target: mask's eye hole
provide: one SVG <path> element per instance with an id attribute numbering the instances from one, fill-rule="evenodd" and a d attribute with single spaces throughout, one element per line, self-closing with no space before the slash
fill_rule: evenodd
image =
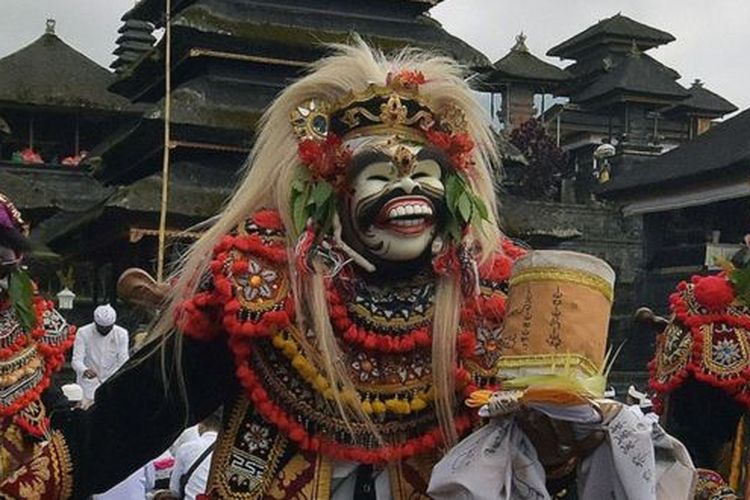
<path id="1" fill-rule="evenodd" d="M 386 176 L 380 175 L 372 175 L 374 176 L 369 176 L 367 179 L 371 181 L 377 181 L 388 182 L 389 180 Z"/>

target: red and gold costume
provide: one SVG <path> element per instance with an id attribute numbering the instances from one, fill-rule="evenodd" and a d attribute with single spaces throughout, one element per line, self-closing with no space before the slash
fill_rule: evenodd
<path id="1" fill-rule="evenodd" d="M 707 470 L 700 471 L 699 498 L 730 498 L 731 488 L 741 492 L 747 483 L 747 421 L 750 402 L 750 308 L 738 298 L 728 274 L 724 272 L 713 276 L 695 276 L 688 282 L 681 282 L 670 298 L 671 319 L 668 325 L 657 338 L 656 355 L 650 366 L 650 385 L 656 391 L 655 406 L 657 412 L 662 414 L 669 430 L 686 444 L 697 466 L 717 470 L 720 474 Z"/>
<path id="2" fill-rule="evenodd" d="M 41 396 L 49 388 L 51 375 L 63 365 L 65 352 L 72 346 L 75 331 L 54 308 L 53 304 L 35 293 L 33 284 L 19 267 L 21 252 L 11 247 L 15 241 L 25 237 L 26 227 L 19 212 L 5 196 L 0 193 L 0 230 L 3 234 L 3 249 L 16 257 L 11 267 L 3 263 L 5 284 L 0 292 L 0 480 L 7 478 L 34 454 L 39 443 L 50 436 L 49 418 Z M 55 467 L 45 473 L 61 481 L 66 474 L 70 474 L 69 463 L 57 462 Z M 23 490 L 19 490 L 19 498 L 33 498 L 34 485 L 26 485 Z M 10 231 L 15 238 L 8 237 Z"/>
<path id="3" fill-rule="evenodd" d="M 214 227 L 196 243 L 177 280 L 154 335 L 165 340 L 139 350 L 118 373 L 97 389 L 95 405 L 60 423 L 60 433 L 0 489 L 0 494 L 12 497 L 32 482 L 44 498 L 82 497 L 108 489 L 170 445 L 180 430 L 224 406 L 225 421 L 214 455 L 207 498 L 325 498 L 334 495 L 333 476 L 342 463 L 354 463 L 358 471 L 346 477 L 360 486 L 360 471 L 376 470 L 387 475 L 384 489 L 395 499 L 425 498 L 431 468 L 445 448 L 480 423 L 462 401 L 478 388 L 496 388 L 496 366 L 503 349 L 502 328 L 506 282 L 513 260 L 524 253 L 499 234 L 490 165 L 496 148 L 486 114 L 474 100 L 456 65 L 446 59 L 409 50 L 391 60 L 361 44 L 340 46 L 308 75 L 286 88 L 265 114 L 250 161 L 252 168 Z M 62 456 L 70 456 L 73 477 L 60 478 L 43 472 Z"/>
<path id="4" fill-rule="evenodd" d="M 277 213 L 262 210 L 224 239 L 213 253 L 212 278 L 196 296 L 185 305 L 183 332 L 194 338 L 225 336 L 235 361 L 236 373 L 242 388 L 229 414 L 228 431 L 220 437 L 211 477 L 209 495 L 213 498 L 317 498 L 330 488 L 331 461 L 342 460 L 390 466 L 393 499 L 423 497 L 442 439 L 431 403 L 430 338 L 435 278 L 426 274 L 383 292 L 352 275 L 342 273 L 328 280 L 328 301 L 334 330 L 345 350 L 345 360 L 358 392 L 350 400 L 372 416 L 384 442 L 379 444 L 364 425 L 356 425 L 353 437 L 335 407 L 327 403 L 331 398 L 327 380 L 319 371 L 320 362 L 314 358 L 313 338 L 302 334 L 296 322 L 282 226 Z M 523 252 L 506 241 L 505 251 L 481 269 L 481 296 L 464 311 L 458 343 L 461 362 L 456 367 L 457 432 L 462 436 L 476 423 L 475 412 L 461 404 L 463 399 L 478 388 L 497 383 L 489 376 L 500 354 L 505 284 L 513 257 Z"/>

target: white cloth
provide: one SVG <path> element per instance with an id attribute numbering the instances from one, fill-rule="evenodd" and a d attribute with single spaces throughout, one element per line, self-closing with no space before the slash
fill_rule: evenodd
<path id="1" fill-rule="evenodd" d="M 105 337 L 96 331 L 96 327 L 93 323 L 81 327 L 76 334 L 71 364 L 77 375 L 77 383 L 83 389 L 83 397 L 86 402 L 93 400 L 96 389 L 122 366 L 128 360 L 128 345 L 129 341 L 127 329 L 115 325 Z M 88 369 L 93 370 L 97 376 L 90 379 L 84 377 L 84 372 Z"/>
<path id="2" fill-rule="evenodd" d="M 694 487 L 695 469 L 683 445 L 663 431 L 654 415 L 644 415 L 638 407 L 620 405 L 608 414 L 608 420 L 597 424 L 575 423 L 574 428 L 576 434 L 583 436 L 594 430 L 604 430 L 605 440 L 580 464 L 577 475 L 579 500 L 685 500 L 691 498 Z M 510 500 L 521 499 L 547 500 L 549 496 L 545 488 L 545 472 L 539 463 L 533 446 L 512 417 L 494 419 L 452 448 L 434 468 L 427 493 L 436 500 L 449 499 Z"/>
<path id="3" fill-rule="evenodd" d="M 548 500 L 550 497 L 546 490 L 544 469 L 538 460 L 535 448 L 513 418 L 494 419 L 453 447 L 433 469 L 427 493 L 432 498 L 439 500 Z"/>
<path id="4" fill-rule="evenodd" d="M 200 438 L 200 434 L 198 428 L 198 424 L 185 428 L 182 432 L 170 447 L 168 451 L 170 452 L 172 456 L 176 455 L 177 451 L 182 445 Z"/>
<path id="5" fill-rule="evenodd" d="M 120 483 L 104 493 L 96 494 L 92 495 L 92 500 L 134 500 L 145 499 L 147 493 L 153 489 L 154 485 L 154 471 L 151 463 L 137 470 L 130 476 Z"/>
<path id="6" fill-rule="evenodd" d="M 637 405 L 622 407 L 603 427 L 606 433 L 605 442 L 584 459 L 578 471 L 578 495 L 583 500 L 606 498 L 617 500 L 684 500 L 693 497 L 695 469 L 684 445 L 667 434 L 659 425 L 655 415 L 644 415 Z"/>
<path id="7" fill-rule="evenodd" d="M 183 475 L 186 474 L 193 464 L 216 439 L 218 433 L 211 431 L 206 431 L 198 439 L 188 442 L 180 446 L 177 451 L 175 457 L 175 461 L 170 482 L 170 489 L 175 495 L 180 495 L 180 480 Z M 186 484 L 183 498 L 187 500 L 194 500 L 197 495 L 205 493 L 213 451 L 202 460 L 202 461 L 192 473 Z"/>
<path id="8" fill-rule="evenodd" d="M 115 324 L 117 318 L 117 314 L 114 308 L 111 305 L 107 304 L 98 306 L 94 311 L 94 323 L 106 327 L 111 326 Z"/>
<path id="9" fill-rule="evenodd" d="M 79 384 L 67 384 L 62 386 L 62 391 L 64 395 L 70 403 L 76 403 L 80 402 L 83 398 L 83 391 Z"/>

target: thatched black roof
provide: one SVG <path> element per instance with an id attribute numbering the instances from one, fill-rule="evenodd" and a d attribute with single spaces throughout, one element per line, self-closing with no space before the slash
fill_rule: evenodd
<path id="1" fill-rule="evenodd" d="M 516 37 L 516 43 L 506 55 L 494 63 L 491 70 L 482 77 L 480 85 L 483 88 L 493 89 L 509 82 L 523 82 L 548 87 L 553 87 L 570 78 L 570 73 L 554 65 L 548 63 L 531 54 L 525 43 L 526 37 L 522 33 Z"/>
<path id="2" fill-rule="evenodd" d="M 676 104 L 665 111 L 665 113 L 674 114 L 679 114 L 683 113 L 714 118 L 720 117 L 726 114 L 732 113 L 738 109 L 735 105 L 717 94 L 705 88 L 703 84 L 700 80 L 695 80 L 688 90 L 690 97 Z"/>
<path id="3" fill-rule="evenodd" d="M 663 65 L 654 63 L 653 59 L 644 57 L 634 48 L 633 52 L 624 57 L 612 68 L 583 89 L 571 96 L 571 101 L 581 104 L 585 104 L 595 101 L 622 102 L 627 100 L 631 96 L 646 97 L 652 102 L 666 104 L 688 98 L 690 94 L 673 79 L 673 74 L 665 70 Z"/>
<path id="4" fill-rule="evenodd" d="M 645 25 L 619 13 L 611 17 L 602 20 L 578 34 L 553 47 L 548 51 L 546 55 L 575 59 L 579 53 L 596 45 L 607 44 L 629 45 L 634 39 L 640 50 L 645 50 L 674 41 L 675 37 L 670 33 Z"/>
<path id="5" fill-rule="evenodd" d="M 0 184 L 3 188 L 3 192 L 10 197 L 22 212 L 38 210 L 61 210 L 78 211 L 106 195 L 108 191 L 84 171 L 80 170 L 51 167 L 37 167 L 25 165 L 18 165 L 0 167 Z"/>
<path id="6" fill-rule="evenodd" d="M 262 1 L 203 0 L 183 10 L 174 17 L 174 26 L 188 26 L 197 31 L 226 34 L 252 41 L 256 44 L 272 43 L 307 49 L 327 43 L 347 41 L 355 31 L 384 50 L 398 49 L 409 45 L 427 48 L 449 55 L 469 66 L 489 66 L 489 62 L 485 56 L 458 38 L 449 34 L 434 19 L 421 15 L 385 15 L 375 12 L 370 16 L 350 12 L 345 7 L 335 10 L 305 8 L 301 6 L 272 4 Z"/>
<path id="7" fill-rule="evenodd" d="M 65 43 L 49 29 L 46 33 L 27 46 L 10 55 L 0 59 L 0 103 L 19 105 L 30 105 L 60 108 L 82 109 L 108 111 L 118 111 L 129 104 L 127 100 L 106 90 L 114 78 L 111 73 Z"/>
<path id="8" fill-rule="evenodd" d="M 105 234 L 123 233 L 133 225 L 143 225 L 155 227 L 161 207 L 161 196 L 162 176 L 158 173 L 141 179 L 129 185 L 112 188 L 103 196 L 89 205 L 86 209 L 77 211 L 63 211 L 44 221 L 37 228 L 35 239 L 38 243 L 51 246 L 56 249 L 64 249 L 73 241 L 77 241 L 76 236 L 84 233 Z M 169 188 L 168 210 L 171 224 L 183 229 L 218 214 L 231 193 L 232 183 L 227 183 L 225 178 L 217 175 L 214 169 L 188 162 L 176 162 L 171 168 Z"/>
<path id="9" fill-rule="evenodd" d="M 375 14 L 388 15 L 394 12 L 404 12 L 412 14 L 422 14 L 444 0 L 371 0 L 354 2 L 350 0 L 320 0 L 314 3 L 307 0 L 285 0 L 285 9 L 304 8 L 308 10 L 320 10 L 332 12 L 347 10 L 360 14 Z M 165 9 L 165 0 L 140 0 L 134 7 L 123 16 L 122 20 L 135 19 L 153 22 L 158 25 L 163 24 L 163 13 Z M 198 0 L 172 0 L 172 11 L 176 12 Z M 256 4 L 278 5 L 282 3 L 274 0 L 256 0 Z"/>
<path id="10" fill-rule="evenodd" d="M 172 25 L 173 59 L 178 67 L 183 62 L 194 58 L 190 52 L 196 47 L 245 56 L 292 60 L 305 63 L 315 61 L 326 53 L 325 44 L 351 40 L 352 34 L 358 33 L 369 42 L 386 51 L 396 50 L 408 46 L 418 46 L 448 55 L 473 68 L 489 68 L 491 63 L 484 55 L 461 40 L 447 33 L 437 21 L 413 9 L 417 3 L 391 0 L 381 2 L 388 8 L 379 8 L 380 2 L 348 2 L 329 0 L 320 0 L 320 6 L 308 1 L 272 2 L 265 0 L 184 0 L 173 7 Z M 133 97 L 132 87 L 136 86 L 131 80 L 154 80 L 159 77 L 154 73 L 162 68 L 161 55 L 164 49 L 161 43 L 154 53 L 136 62 L 113 87 L 114 91 Z M 143 0 L 134 10 L 153 4 L 159 4 L 159 0 Z M 408 3 L 412 9 L 403 8 Z"/>
<path id="11" fill-rule="evenodd" d="M 737 170 L 747 171 L 750 166 L 750 108 L 737 115 L 715 126 L 692 141 L 684 144 L 652 160 L 645 161 L 640 165 L 615 177 L 609 182 L 602 185 L 602 192 L 611 193 L 641 189 L 645 187 L 699 180 L 703 178 L 716 178 L 726 172 Z"/>

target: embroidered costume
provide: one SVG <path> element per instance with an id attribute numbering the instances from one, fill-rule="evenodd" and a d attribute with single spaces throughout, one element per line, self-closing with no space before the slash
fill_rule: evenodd
<path id="1" fill-rule="evenodd" d="M 746 265 L 740 264 L 738 268 L 709 276 L 695 276 L 688 282 L 681 282 L 670 298 L 671 320 L 664 330 L 657 338 L 655 357 L 650 364 L 650 385 L 658 393 L 654 401 L 657 412 L 664 414 L 668 428 L 687 445 L 697 466 L 718 471 L 704 470 L 700 473 L 699 498 L 733 498 L 732 488 L 749 493 L 746 471 L 748 410 L 750 406 L 750 393 L 747 386 L 750 381 L 750 310 L 742 293 L 742 282 L 732 278 L 733 272 L 742 273 L 747 271 Z"/>
<path id="2" fill-rule="evenodd" d="M 526 253 L 499 234 L 491 165 L 496 153 L 492 131 L 456 66 L 449 60 L 410 50 L 390 59 L 361 44 L 336 47 L 331 56 L 316 63 L 309 74 L 286 88 L 263 116 L 246 177 L 220 217 L 187 255 L 152 333 L 157 340 L 139 350 L 123 368 L 97 390 L 94 406 L 61 424 L 62 440 L 49 442 L 19 474 L 0 486 L 0 497 L 18 491 L 20 481 L 44 483 L 49 498 L 63 498 L 71 486 L 74 499 L 107 489 L 168 447 L 184 426 L 196 423 L 223 404 L 225 421 L 217 442 L 205 499 L 348 498 L 365 495 L 397 499 L 426 499 L 431 469 L 448 448 L 482 424 L 475 410 L 463 402 L 479 390 L 495 391 L 500 383 L 497 367 L 511 343 L 504 335 L 505 297 L 511 265 Z M 69 455 L 73 474 L 64 480 L 39 473 L 41 461 Z M 101 456 L 118 457 L 103 463 Z"/>
<path id="3" fill-rule="evenodd" d="M 27 229 L 21 215 L 9 199 L 0 193 L 0 249 L 2 253 L 0 295 L 0 443 L 0 481 L 9 476 L 33 454 L 38 442 L 50 437 L 48 410 L 42 399 L 43 393 L 49 388 L 51 375 L 63 365 L 65 352 L 72 345 L 75 331 L 54 308 L 52 303 L 36 294 L 34 285 L 19 266 L 23 252 L 27 247 L 25 235 Z M 66 472 L 62 462 L 56 462 L 57 470 L 49 473 L 61 480 Z M 36 486 L 27 484 L 28 492 L 37 491 Z"/>

